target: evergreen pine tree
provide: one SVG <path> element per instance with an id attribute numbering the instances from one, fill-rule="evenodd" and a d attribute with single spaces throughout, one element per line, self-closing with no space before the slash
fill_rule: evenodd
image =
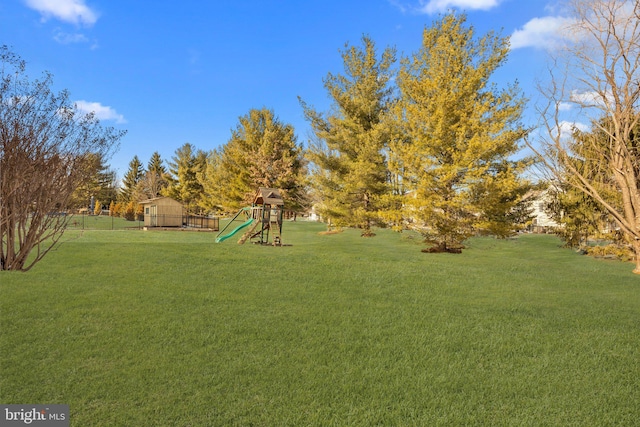
<path id="1" fill-rule="evenodd" d="M 196 150 L 194 146 L 189 143 L 186 143 L 176 150 L 175 155 L 169 164 L 168 185 L 162 192 L 165 196 L 171 197 L 181 202 L 186 206 L 188 211 L 195 213 L 198 209 L 198 200 L 202 197 L 203 189 L 198 177 L 198 173 L 202 173 L 206 163 L 206 154 L 200 150 Z"/>
<path id="2" fill-rule="evenodd" d="M 470 236 L 481 231 L 507 233 L 513 228 L 508 224 L 495 222 L 505 218 L 518 202 L 526 186 L 519 176 L 527 162 L 509 160 L 519 149 L 518 142 L 526 133 L 519 122 L 522 112 L 524 101 L 516 84 L 500 90 L 490 82 L 491 75 L 505 62 L 509 49 L 508 40 L 491 33 L 476 38 L 473 27 L 466 26 L 466 15 L 448 14 L 424 31 L 421 50 L 411 57 L 403 60 L 397 81 L 400 98 L 394 108 L 395 122 L 401 128 L 391 148 L 394 157 L 393 162 L 408 192 L 405 202 L 405 215 L 412 220 L 418 230 L 441 251 L 454 249 Z"/>
<path id="3" fill-rule="evenodd" d="M 123 202 L 129 202 L 136 198 L 136 188 L 143 176 L 144 172 L 143 166 L 136 154 L 129 164 L 129 168 L 127 172 L 124 176 L 120 193 L 120 200 Z"/>
<path id="4" fill-rule="evenodd" d="M 205 173 L 199 175 L 207 196 L 204 203 L 209 209 L 234 210 L 251 203 L 259 186 L 280 189 L 287 209 L 297 209 L 305 203 L 306 195 L 304 183 L 305 165 L 301 148 L 297 143 L 293 127 L 280 121 L 270 109 L 251 109 L 248 114 L 239 118 L 239 122 L 230 139 L 220 151 L 214 150 L 209 154 Z"/>
<path id="5" fill-rule="evenodd" d="M 367 36 L 362 38 L 363 48 L 346 46 L 342 54 L 345 73 L 341 75 L 327 74 L 324 85 L 333 101 L 333 107 L 328 114 L 319 113 L 301 101 L 306 118 L 310 121 L 316 141 L 309 150 L 308 157 L 312 163 L 312 185 L 320 201 L 320 214 L 338 225 L 356 226 L 363 229 L 363 236 L 372 235 L 371 226 L 380 221 L 385 204 L 385 198 L 390 192 L 385 151 L 389 137 L 389 129 L 384 119 L 391 99 L 391 68 L 395 61 L 395 51 L 388 47 L 378 59 L 374 42 Z"/>
<path id="6" fill-rule="evenodd" d="M 168 186 L 167 172 L 160 155 L 156 150 L 152 155 L 148 163 L 147 168 L 137 186 L 137 192 L 140 196 L 138 197 L 149 199 L 157 197 L 161 195 L 163 190 Z"/>
<path id="7" fill-rule="evenodd" d="M 154 172 L 158 174 L 163 175 L 166 173 L 166 169 L 164 165 L 163 166 L 163 161 L 159 152 L 155 151 L 150 158 L 147 167 L 147 172 Z"/>
<path id="8" fill-rule="evenodd" d="M 87 155 L 87 160 L 83 166 L 88 169 L 86 173 L 87 179 L 78 187 L 73 196 L 74 201 L 72 205 L 80 207 L 88 207 L 92 196 L 96 200 L 100 200 L 107 205 L 112 201 L 117 199 L 118 192 L 116 178 L 116 173 L 106 162 L 105 155 L 93 154 Z"/>

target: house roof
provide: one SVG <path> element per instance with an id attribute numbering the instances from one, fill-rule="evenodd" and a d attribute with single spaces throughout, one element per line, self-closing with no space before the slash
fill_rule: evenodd
<path id="1" fill-rule="evenodd" d="M 280 194 L 278 189 L 260 187 L 255 197 L 254 202 L 256 204 L 265 204 L 283 206 L 284 202 Z"/>

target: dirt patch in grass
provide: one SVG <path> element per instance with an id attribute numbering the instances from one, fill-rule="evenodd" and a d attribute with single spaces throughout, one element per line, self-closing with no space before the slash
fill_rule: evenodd
<path id="1" fill-rule="evenodd" d="M 462 254 L 462 249 L 466 248 L 462 245 L 452 247 L 450 246 L 437 245 L 429 248 L 422 249 L 421 252 L 426 253 L 443 253 Z"/>

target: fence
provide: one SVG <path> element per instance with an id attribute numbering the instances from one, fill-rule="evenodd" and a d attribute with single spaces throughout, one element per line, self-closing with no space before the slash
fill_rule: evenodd
<path id="1" fill-rule="evenodd" d="M 124 218 L 105 215 L 90 215 L 87 213 L 78 213 L 70 216 L 67 227 L 69 229 L 96 230 L 132 230 L 158 227 L 156 228 L 183 230 L 196 229 L 217 231 L 219 228 L 219 218 L 215 217 L 208 217 L 193 215 L 183 215 L 179 216 L 165 215 L 158 215 L 148 218 L 146 226 L 143 215 L 138 216 L 133 220 L 128 220 Z"/>
<path id="2" fill-rule="evenodd" d="M 105 215 L 90 215 L 87 213 L 78 213 L 70 216 L 67 226 L 67 229 L 98 230 L 128 230 L 142 229 L 144 226 L 144 222 L 143 218 L 139 217 L 131 221 L 124 218 Z"/>
<path id="3" fill-rule="evenodd" d="M 209 217 L 192 215 L 188 215 L 186 218 L 186 223 L 183 224 L 189 228 L 201 228 L 215 230 L 215 231 L 219 230 L 219 217 Z"/>

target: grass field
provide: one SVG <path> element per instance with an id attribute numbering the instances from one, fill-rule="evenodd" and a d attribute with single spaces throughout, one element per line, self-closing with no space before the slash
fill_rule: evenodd
<path id="1" fill-rule="evenodd" d="M 515 240 L 473 239 L 461 255 L 420 253 L 420 241 L 382 229 L 375 238 L 362 239 L 355 230 L 321 237 L 322 224 L 286 222 L 283 232 L 284 247 L 237 246 L 233 240 L 214 245 L 215 233 L 120 231 L 71 231 L 65 237 L 65 242 L 28 273 L 0 273 L 0 403 L 69 403 L 72 426 L 329 426 L 544 425 L 576 426 L 639 425 L 640 414 L 640 278 L 632 274 L 633 264 L 592 259 L 561 248 L 553 236 L 522 236 Z"/>

